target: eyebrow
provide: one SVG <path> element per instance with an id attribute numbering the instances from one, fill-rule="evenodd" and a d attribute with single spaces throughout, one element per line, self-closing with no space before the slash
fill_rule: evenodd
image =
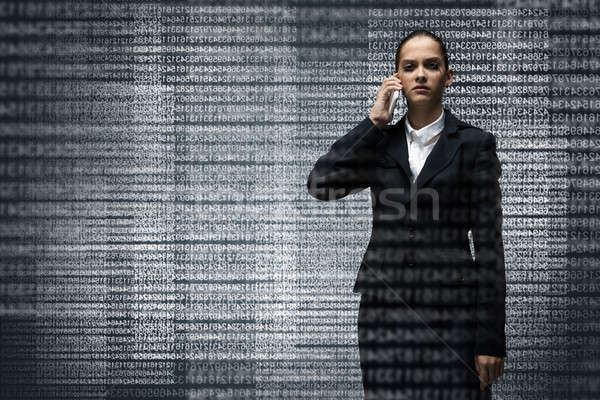
<path id="1" fill-rule="evenodd" d="M 427 62 L 428 61 L 441 61 L 441 58 L 437 57 L 431 57 L 424 60 Z M 415 62 L 415 60 L 409 59 L 404 59 L 402 62 L 402 63 Z"/>

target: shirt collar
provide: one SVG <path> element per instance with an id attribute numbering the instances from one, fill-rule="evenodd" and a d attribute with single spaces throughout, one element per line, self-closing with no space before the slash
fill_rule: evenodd
<path id="1" fill-rule="evenodd" d="M 416 130 L 410 125 L 408 117 L 405 118 L 406 133 L 410 140 L 412 136 L 412 139 L 418 143 L 423 146 L 442 131 L 444 127 L 445 117 L 445 113 L 443 107 L 442 110 L 441 115 L 434 121 L 428 125 L 418 130 Z"/>

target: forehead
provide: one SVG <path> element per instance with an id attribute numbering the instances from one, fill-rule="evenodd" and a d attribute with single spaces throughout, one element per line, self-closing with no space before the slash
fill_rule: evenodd
<path id="1" fill-rule="evenodd" d="M 438 42 L 427 36 L 419 36 L 408 40 L 402 47 L 399 57 L 400 60 L 407 59 L 416 60 L 437 57 L 442 58 L 441 48 Z"/>

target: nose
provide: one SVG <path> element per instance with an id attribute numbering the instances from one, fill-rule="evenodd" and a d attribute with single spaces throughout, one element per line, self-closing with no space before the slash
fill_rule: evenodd
<path id="1" fill-rule="evenodd" d="M 416 80 L 422 83 L 426 81 L 425 69 L 424 68 L 421 64 L 417 69 L 417 73 Z"/>

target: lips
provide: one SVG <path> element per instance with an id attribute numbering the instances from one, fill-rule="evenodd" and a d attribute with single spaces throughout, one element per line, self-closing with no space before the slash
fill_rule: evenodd
<path id="1" fill-rule="evenodd" d="M 417 86 L 412 89 L 414 90 L 431 90 L 428 87 L 424 86 Z"/>

